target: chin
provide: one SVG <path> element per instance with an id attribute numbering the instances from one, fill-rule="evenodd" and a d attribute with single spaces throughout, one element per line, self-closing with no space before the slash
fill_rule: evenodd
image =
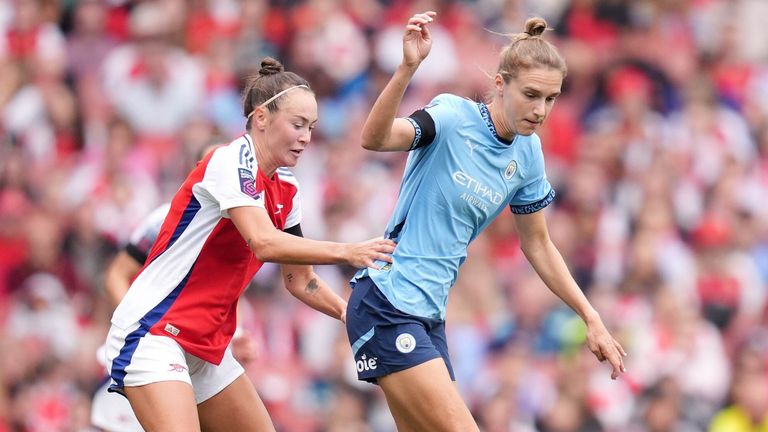
<path id="1" fill-rule="evenodd" d="M 517 135 L 524 136 L 530 136 L 534 134 L 536 132 L 537 128 L 525 128 L 527 129 L 519 130 L 517 131 Z"/>

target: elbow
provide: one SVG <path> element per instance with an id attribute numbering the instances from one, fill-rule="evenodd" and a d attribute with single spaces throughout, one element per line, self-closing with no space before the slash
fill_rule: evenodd
<path id="1" fill-rule="evenodd" d="M 252 252 L 257 259 L 262 262 L 276 262 L 281 258 L 275 241 L 269 238 L 256 238 L 248 241 L 248 244 Z"/>
<path id="2" fill-rule="evenodd" d="M 385 143 L 389 140 L 389 134 L 385 132 L 378 131 L 372 130 L 368 130 L 364 127 L 361 137 L 361 145 L 364 149 L 372 151 L 381 151 L 381 149 L 385 147 Z"/>
<path id="3" fill-rule="evenodd" d="M 371 151 L 377 151 L 382 147 L 381 142 L 382 141 L 371 138 L 368 138 L 364 137 L 362 140 L 361 145 L 363 149 Z"/>

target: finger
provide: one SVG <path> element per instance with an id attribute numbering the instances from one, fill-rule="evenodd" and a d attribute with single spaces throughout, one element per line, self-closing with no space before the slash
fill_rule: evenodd
<path id="1" fill-rule="evenodd" d="M 429 16 L 422 14 L 418 14 L 411 17 L 408 22 L 410 24 L 420 23 L 421 24 L 425 24 L 429 23 L 433 21 L 433 18 Z"/>
<path id="2" fill-rule="evenodd" d="M 614 342 L 622 356 L 627 356 L 627 353 L 619 342 L 614 340 Z"/>
<path id="3" fill-rule="evenodd" d="M 420 14 L 417 14 L 413 16 L 413 18 L 417 18 L 422 20 L 426 23 L 432 22 L 434 20 L 433 17 L 428 14 L 424 13 Z"/>
<path id="4" fill-rule="evenodd" d="M 366 260 L 364 268 L 367 267 L 367 268 L 371 268 L 375 270 L 380 270 L 381 268 L 377 265 L 375 264 L 373 260 Z"/>
<path id="5" fill-rule="evenodd" d="M 376 257 L 377 260 L 382 261 L 389 263 L 393 263 L 393 260 L 391 255 L 383 254 L 378 254 Z"/>
<path id="6" fill-rule="evenodd" d="M 419 26 L 421 25 L 410 25 L 410 24 L 406 26 L 406 31 L 422 32 L 422 28 Z"/>
<path id="7" fill-rule="evenodd" d="M 623 364 L 622 364 L 620 355 L 616 352 L 612 355 L 608 356 L 608 359 L 613 369 L 612 378 L 618 377 L 624 370 Z"/>
<path id="8" fill-rule="evenodd" d="M 381 253 L 390 254 L 393 252 L 394 252 L 395 248 L 393 246 L 385 245 L 381 245 L 380 247 L 376 248 L 376 251 Z"/>
<path id="9" fill-rule="evenodd" d="M 429 19 L 431 22 L 437 14 L 435 11 L 424 11 L 426 12 L 414 14 L 414 16 L 423 17 L 421 18 Z"/>

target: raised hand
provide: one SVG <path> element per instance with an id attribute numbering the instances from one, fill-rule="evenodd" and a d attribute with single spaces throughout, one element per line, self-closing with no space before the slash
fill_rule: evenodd
<path id="1" fill-rule="evenodd" d="M 607 359 L 613 369 L 610 378 L 615 379 L 622 373 L 627 372 L 624 364 L 623 357 L 627 355 L 622 346 L 613 338 L 605 327 L 601 320 L 587 324 L 587 343 L 589 348 L 601 363 Z"/>
<path id="2" fill-rule="evenodd" d="M 376 269 L 380 268 L 373 262 L 377 260 L 391 263 L 392 259 L 391 254 L 394 250 L 396 244 L 391 240 L 380 238 L 376 238 L 364 242 L 347 244 L 345 253 L 347 263 L 355 267 L 360 268 L 370 267 Z"/>
<path id="3" fill-rule="evenodd" d="M 427 56 L 430 52 L 432 41 L 427 25 L 428 23 L 432 22 L 437 13 L 433 11 L 426 12 L 413 15 L 408 21 L 403 39 L 403 63 L 409 67 L 417 67 Z"/>

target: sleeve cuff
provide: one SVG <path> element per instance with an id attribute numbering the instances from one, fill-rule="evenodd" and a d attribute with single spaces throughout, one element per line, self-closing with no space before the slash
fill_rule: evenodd
<path id="1" fill-rule="evenodd" d="M 518 214 L 529 214 L 534 213 L 548 206 L 553 201 L 555 197 L 555 193 L 554 189 L 550 189 L 550 191 L 545 197 L 538 201 L 530 204 L 515 206 L 517 205 L 510 205 L 511 213 Z"/>

